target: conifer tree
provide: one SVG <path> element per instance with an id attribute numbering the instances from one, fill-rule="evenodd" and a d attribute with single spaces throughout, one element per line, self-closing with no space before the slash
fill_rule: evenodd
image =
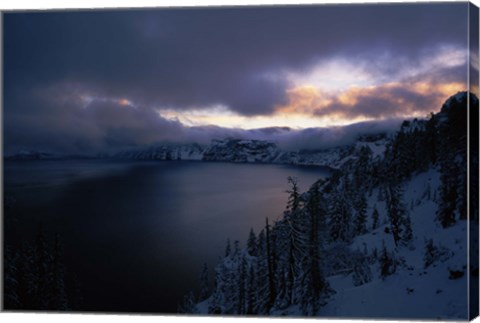
<path id="1" fill-rule="evenodd" d="M 424 268 L 426 268 L 430 266 L 435 260 L 437 256 L 437 250 L 434 245 L 432 239 L 430 239 L 426 242 L 425 246 L 424 263 Z"/>
<path id="2" fill-rule="evenodd" d="M 257 239 L 255 234 L 253 230 L 253 228 L 251 228 L 247 242 L 247 250 L 249 255 L 252 256 L 257 256 Z"/>
<path id="3" fill-rule="evenodd" d="M 234 243 L 232 258 L 233 256 L 234 258 L 240 255 L 240 244 L 238 240 L 235 240 Z"/>
<path id="4" fill-rule="evenodd" d="M 330 211 L 330 237 L 332 241 L 336 241 L 347 242 L 351 240 L 350 227 L 351 226 L 350 219 L 351 217 L 349 208 L 345 199 L 339 192 L 333 192 L 330 203 L 332 204 Z"/>
<path id="5" fill-rule="evenodd" d="M 17 267 L 19 255 L 9 246 L 5 246 L 4 261 L 4 307 L 8 309 L 17 309 L 21 306 L 21 301 L 18 292 L 19 285 L 18 278 L 19 268 Z"/>
<path id="6" fill-rule="evenodd" d="M 270 288 L 269 265 L 269 256 L 267 250 L 267 246 L 265 232 L 267 230 L 263 230 L 258 234 L 257 246 L 258 258 L 256 263 L 255 276 L 255 293 L 253 309 L 254 313 L 261 314 L 268 314 L 270 303 Z"/>
<path id="7" fill-rule="evenodd" d="M 395 262 L 391 255 L 388 252 L 384 243 L 383 244 L 382 249 L 379 261 L 380 263 L 380 277 L 383 279 L 391 275 L 395 272 Z"/>
<path id="8" fill-rule="evenodd" d="M 300 204 L 300 195 L 297 180 L 296 178 L 289 176 L 288 179 L 288 183 L 290 187 L 287 191 L 289 194 L 287 206 L 287 210 L 292 212 L 296 212 L 299 208 Z"/>
<path id="9" fill-rule="evenodd" d="M 259 285 L 256 285 L 256 278 L 255 273 L 254 266 L 250 266 L 248 274 L 246 292 L 246 310 L 245 314 L 250 315 L 255 314 L 256 296 L 256 289 Z"/>
<path id="10" fill-rule="evenodd" d="M 63 265 L 62 254 L 62 249 L 59 237 L 57 233 L 54 242 L 54 248 L 52 260 L 51 276 L 51 304 L 49 305 L 49 309 L 54 310 L 65 310 L 69 309 L 66 291 L 65 282 L 65 270 Z"/>
<path id="11" fill-rule="evenodd" d="M 183 301 L 181 305 L 179 305 L 178 310 L 179 313 L 192 314 L 196 312 L 196 301 L 194 295 L 192 291 L 191 291 L 185 295 L 183 299 Z"/>
<path id="12" fill-rule="evenodd" d="M 438 125 L 438 135 L 441 139 L 438 143 L 438 162 L 440 166 L 440 177 L 441 183 L 439 193 L 439 207 L 437 213 L 437 219 L 444 228 L 453 225 L 457 219 L 465 219 L 467 216 L 467 179 L 468 175 L 466 170 L 467 158 L 467 125 L 468 116 L 467 111 L 467 95 L 463 96 L 450 98 L 443 106 L 441 112 L 443 119 Z"/>
<path id="13" fill-rule="evenodd" d="M 201 302 L 208 298 L 210 294 L 210 290 L 209 275 L 208 267 L 206 263 L 204 263 L 200 278 L 200 292 L 199 301 Z"/>
<path id="14" fill-rule="evenodd" d="M 266 224 L 265 228 L 266 234 L 266 243 L 267 257 L 268 279 L 268 292 L 269 298 L 266 306 L 268 311 L 272 308 L 276 298 L 275 277 L 274 277 L 276 265 L 275 264 L 275 260 L 274 251 L 272 250 L 272 246 L 270 232 L 270 227 L 268 221 L 268 216 L 266 219 Z"/>
<path id="15" fill-rule="evenodd" d="M 371 281 L 372 279 L 372 274 L 369 263 L 367 258 L 363 257 L 365 256 L 363 255 L 360 256 L 355 259 L 354 270 L 352 277 L 354 287 L 355 286 L 359 286 L 367 283 Z"/>
<path id="16" fill-rule="evenodd" d="M 50 257 L 46 237 L 44 236 L 42 228 L 40 226 L 29 265 L 31 269 L 30 273 L 31 277 L 30 282 L 30 292 L 32 296 L 32 309 L 43 310 L 48 309 L 50 301 L 52 297 L 50 290 Z"/>
<path id="17" fill-rule="evenodd" d="M 378 228 L 379 222 L 379 213 L 376 207 L 375 207 L 373 212 L 372 215 L 372 230 L 374 230 Z"/>
<path id="18" fill-rule="evenodd" d="M 391 229 L 392 234 L 394 239 L 395 245 L 398 246 L 399 244 L 406 245 L 411 241 L 413 236 L 408 212 L 405 206 L 402 201 L 403 197 L 402 191 L 399 185 L 391 184 L 388 189 L 387 204 L 388 213 L 390 221 Z"/>
<path id="19" fill-rule="evenodd" d="M 366 225 L 367 217 L 367 203 L 366 198 L 364 193 L 359 193 L 359 196 L 355 204 L 356 210 L 356 214 L 354 226 L 356 235 L 361 235 L 366 233 L 367 231 Z"/>
<path id="20" fill-rule="evenodd" d="M 231 248 L 230 239 L 227 239 L 227 241 L 225 251 L 225 257 L 229 257 L 231 254 Z"/>
<path id="21" fill-rule="evenodd" d="M 237 270 L 238 274 L 237 279 L 237 289 L 238 293 L 237 304 L 237 309 L 235 314 L 245 314 L 246 310 L 246 284 L 248 280 L 247 262 L 246 261 L 245 255 L 242 255 Z"/>

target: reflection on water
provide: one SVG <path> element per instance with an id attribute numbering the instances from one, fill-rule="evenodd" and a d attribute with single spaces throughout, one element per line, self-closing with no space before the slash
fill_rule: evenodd
<path id="1" fill-rule="evenodd" d="M 326 169 L 311 167 L 293 167 L 282 165 L 237 164 L 190 162 L 143 162 L 67 161 L 39 161 L 35 162 L 5 162 L 4 167 L 4 188 L 6 196 L 15 198 L 15 207 L 6 211 L 6 217 L 15 217 L 15 225 L 8 228 L 13 234 L 6 234 L 6 243 L 15 245 L 33 234 L 41 222 L 46 231 L 60 233 L 65 245 L 67 266 L 76 272 L 82 285 L 83 303 L 85 310 L 103 311 L 152 312 L 174 313 L 184 293 L 197 286 L 202 263 L 206 262 L 211 269 L 223 252 L 226 239 L 245 241 L 251 226 L 258 232 L 262 227 L 267 215 L 272 221 L 282 214 L 286 202 L 287 176 L 296 176 L 302 190 L 306 190 L 314 181 L 327 175 Z"/>

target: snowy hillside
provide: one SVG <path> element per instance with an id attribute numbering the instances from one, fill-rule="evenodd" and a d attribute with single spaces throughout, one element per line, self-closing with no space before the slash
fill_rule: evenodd
<path id="1" fill-rule="evenodd" d="M 462 92 L 446 101 L 440 112 L 425 120 L 405 121 L 395 135 L 359 139 L 354 146 L 329 151 L 330 159 L 311 159 L 328 163 L 338 168 L 328 179 L 318 181 L 306 192 L 299 192 L 297 180 L 289 177 L 288 203 L 282 216 L 277 214 L 268 214 L 264 229 L 256 234 L 251 230 L 243 250 L 237 240 L 232 246 L 227 242 L 225 257 L 214 267 L 214 284 L 209 284 L 205 278 L 201 282 L 200 294 L 189 293 L 179 311 L 189 313 L 251 315 L 345 317 L 435 319 L 465 320 L 479 309 L 468 305 L 469 280 L 478 287 L 478 255 L 468 262 L 468 229 L 473 247 L 478 245 L 478 197 L 473 196 L 471 217 L 467 213 L 467 182 L 466 115 L 468 98 L 473 109 L 478 109 L 478 100 Z M 291 154 L 287 159 L 301 163 L 300 155 Z M 472 159 L 472 167 L 478 167 L 478 159 Z M 204 268 L 204 278 L 209 276 Z"/>
<path id="2" fill-rule="evenodd" d="M 353 153 L 365 146 L 369 147 L 376 157 L 384 152 L 387 141 L 386 133 L 359 136 L 357 140 L 350 144 L 322 150 L 283 150 L 273 142 L 262 140 L 247 140 L 231 138 L 225 139 L 215 139 L 208 145 L 200 145 L 195 143 L 187 144 L 162 144 L 132 149 L 125 149 L 115 153 L 104 153 L 97 155 L 62 155 L 42 152 L 28 151 L 22 151 L 16 154 L 6 156 L 5 160 L 40 160 L 86 158 L 99 158 L 129 160 L 160 160 L 164 161 L 179 160 L 211 161 L 239 163 L 267 163 L 318 166 L 325 166 L 333 168 L 339 168 L 350 159 Z"/>
<path id="3" fill-rule="evenodd" d="M 201 160 L 203 157 L 204 148 L 197 144 L 187 144 L 185 145 L 165 145 L 153 146 L 145 149 L 141 149 L 125 150 L 118 153 L 111 157 L 121 159 L 146 160 Z"/>
<path id="4" fill-rule="evenodd" d="M 360 286 L 354 286 L 354 273 L 334 275 L 327 279 L 333 289 L 337 292 L 322 310 L 322 316 L 333 317 L 374 317 L 379 318 L 396 317 L 400 318 L 463 319 L 468 311 L 467 304 L 467 277 L 464 273 L 467 267 L 467 252 L 465 242 L 468 224 L 464 221 L 445 229 L 435 223 L 437 205 L 434 194 L 440 187 L 439 174 L 434 168 L 420 174 L 404 184 L 404 198 L 408 205 L 414 234 L 411 248 L 396 249 L 396 258 L 405 263 L 397 267 L 396 273 L 382 281 L 379 267 L 371 264 L 372 280 Z M 391 234 L 384 233 L 389 227 L 387 210 L 385 204 L 377 200 L 378 191 L 374 190 L 372 195 L 369 199 L 368 214 L 372 214 L 375 205 L 379 212 L 382 225 L 368 233 L 355 238 L 349 249 L 371 256 L 374 252 L 380 253 L 384 242 L 388 253 L 395 253 L 395 245 Z M 426 247 L 429 240 L 433 240 L 433 244 L 443 254 L 425 269 L 425 261 Z M 463 273 L 461 277 L 453 279 L 451 271 Z"/>
<path id="5" fill-rule="evenodd" d="M 274 143 L 258 140 L 224 139 L 226 140 L 213 140 L 211 145 L 205 149 L 203 156 L 203 160 L 208 161 L 216 161 L 239 162 L 243 163 L 248 162 L 258 162 L 269 163 L 275 160 L 281 152 Z"/>
<path id="6" fill-rule="evenodd" d="M 212 140 L 211 145 L 203 146 L 197 144 L 175 145 L 164 145 L 154 146 L 144 149 L 126 150 L 109 157 L 121 159 L 144 160 L 192 160 L 215 161 L 239 163 L 269 163 L 303 165 L 327 166 L 333 168 L 339 168 L 343 163 L 349 159 L 353 152 L 358 150 L 365 145 L 371 148 L 375 155 L 380 155 L 385 149 L 386 137 L 383 133 L 378 135 L 366 136 L 358 138 L 358 140 L 352 144 L 323 150 L 309 150 L 285 151 L 279 148 L 275 143 L 262 140 L 250 140 L 232 139 Z"/>

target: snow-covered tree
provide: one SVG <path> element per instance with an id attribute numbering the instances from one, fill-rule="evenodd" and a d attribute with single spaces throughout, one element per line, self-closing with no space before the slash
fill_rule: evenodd
<path id="1" fill-rule="evenodd" d="M 205 300 L 209 297 L 211 292 L 210 289 L 209 274 L 208 267 L 206 263 L 204 263 L 200 277 L 200 290 L 199 301 L 201 302 Z"/>
<path id="2" fill-rule="evenodd" d="M 181 305 L 179 305 L 178 310 L 179 313 L 192 314 L 196 313 L 196 300 L 192 291 L 191 291 L 185 295 L 183 299 L 183 301 Z"/>
<path id="3" fill-rule="evenodd" d="M 401 189 L 398 184 L 391 184 L 388 189 L 387 202 L 387 209 L 390 222 L 390 226 L 391 230 L 394 240 L 396 246 L 401 245 L 408 245 L 413 237 L 410 218 L 406 207 L 403 202 L 403 194 Z"/>
<path id="4" fill-rule="evenodd" d="M 230 239 L 227 239 L 225 250 L 225 257 L 229 257 L 231 254 L 231 246 Z"/>
<path id="5" fill-rule="evenodd" d="M 425 242 L 424 257 L 424 268 L 427 268 L 433 264 L 438 261 L 444 261 L 448 259 L 451 255 L 450 251 L 446 248 L 441 246 L 438 246 L 434 245 L 433 241 L 434 240 L 430 239 L 429 240 Z"/>
<path id="6" fill-rule="evenodd" d="M 250 256 L 257 256 L 257 240 L 254 230 L 253 232 L 253 228 L 251 228 L 247 242 L 247 250 Z"/>
<path id="7" fill-rule="evenodd" d="M 332 241 L 337 241 L 346 242 L 350 241 L 351 237 L 351 216 L 349 207 L 346 200 L 343 195 L 339 192 L 333 192 L 330 199 L 331 207 L 329 214 L 330 221 L 329 225 L 330 229 L 330 237 Z"/>
<path id="8" fill-rule="evenodd" d="M 257 302 L 256 297 L 256 288 L 257 290 L 258 286 L 256 283 L 257 280 L 256 277 L 254 266 L 251 265 L 249 269 L 247 278 L 246 283 L 246 303 L 245 314 L 250 315 L 257 313 L 256 312 L 256 306 Z"/>
<path id="9" fill-rule="evenodd" d="M 379 260 L 380 268 L 380 277 L 383 279 L 395 273 L 396 269 L 396 263 L 394 257 L 388 252 L 384 243 L 383 244 Z"/>
<path id="10" fill-rule="evenodd" d="M 359 257 L 356 258 L 355 263 L 353 269 L 353 273 L 352 278 L 354 287 L 355 286 L 359 286 L 367 283 L 371 281 L 372 281 L 372 273 L 368 259 L 363 254 L 359 253 Z"/>
<path id="11" fill-rule="evenodd" d="M 374 230 L 378 228 L 379 222 L 379 213 L 376 207 L 375 207 L 373 212 L 372 215 L 372 230 Z"/>
<path id="12" fill-rule="evenodd" d="M 361 235 L 366 233 L 367 231 L 366 223 L 367 219 L 367 201 L 364 193 L 360 192 L 359 195 L 355 204 L 355 210 L 354 229 L 355 235 Z"/>

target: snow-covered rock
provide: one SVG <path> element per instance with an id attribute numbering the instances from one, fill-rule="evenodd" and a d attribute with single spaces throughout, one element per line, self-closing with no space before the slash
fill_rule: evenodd
<path id="1" fill-rule="evenodd" d="M 111 157 L 121 159 L 146 160 L 201 160 L 203 157 L 204 148 L 197 144 L 186 144 L 184 145 L 161 145 L 149 147 L 145 149 L 137 149 L 125 150 L 118 153 Z"/>
<path id="2" fill-rule="evenodd" d="M 216 161 L 239 162 L 243 163 L 248 162 L 253 162 L 270 163 L 281 153 L 279 148 L 274 143 L 266 141 L 256 140 L 224 139 L 226 140 L 213 140 L 211 145 L 204 151 L 202 159 L 206 161 Z"/>

